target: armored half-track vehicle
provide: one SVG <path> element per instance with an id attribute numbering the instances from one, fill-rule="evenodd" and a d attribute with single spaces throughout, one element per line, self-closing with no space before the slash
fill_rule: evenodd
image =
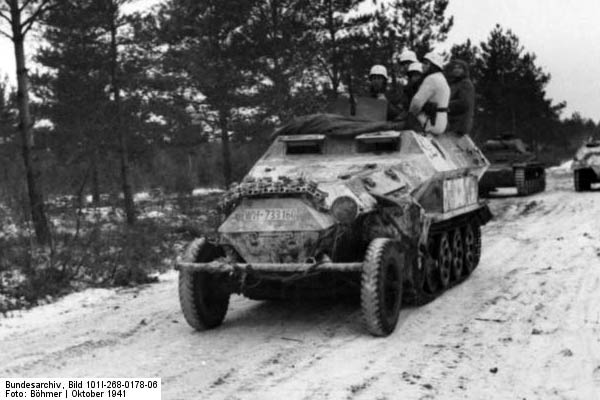
<path id="1" fill-rule="evenodd" d="M 545 169 L 543 163 L 537 161 L 536 156 L 521 139 L 519 139 L 512 135 L 503 135 L 486 141 L 482 147 L 483 152 L 491 163 L 490 167 L 486 172 L 480 182 L 480 193 L 484 195 L 498 188 L 509 187 L 516 187 L 518 195 L 528 195 L 544 191 L 546 184 Z"/>
<path id="2" fill-rule="evenodd" d="M 572 164 L 572 168 L 574 175 L 574 186 L 576 191 L 584 191 L 592 189 L 590 184 L 600 182 L 600 140 L 592 138 L 579 148 L 575 156 Z"/>
<path id="3" fill-rule="evenodd" d="M 478 181 L 490 164 L 468 136 L 443 135 L 439 137 L 426 136 L 411 130 L 399 130 L 391 123 L 326 114 L 304 117 L 303 122 L 279 130 L 271 145 L 242 181 L 225 193 L 220 207 L 224 216 L 215 241 L 202 238 L 193 241 L 178 262 L 180 304 L 187 323 L 200 331 L 221 325 L 227 312 L 230 294 L 235 293 L 254 299 L 304 298 L 322 294 L 359 296 L 366 327 L 371 334 L 383 337 L 395 329 L 402 303 L 422 304 L 431 300 L 448 288 L 465 279 L 478 265 L 481 252 L 481 227 L 492 217 L 487 205 L 478 199 Z M 352 108 L 368 110 L 360 101 Z"/>

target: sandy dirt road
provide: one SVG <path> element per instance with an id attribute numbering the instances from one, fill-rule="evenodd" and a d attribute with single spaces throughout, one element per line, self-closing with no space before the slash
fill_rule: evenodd
<path id="1" fill-rule="evenodd" d="M 86 290 L 53 303 L 0 320 L 0 377 L 162 377 L 163 399 L 546 399 L 600 399 L 600 192 L 574 193 L 570 173 L 557 171 L 550 173 L 547 192 L 525 198 L 502 196 L 490 200 L 495 217 L 484 229 L 483 256 L 479 267 L 469 279 L 424 307 L 402 309 L 399 325 L 390 337 L 381 339 L 368 336 L 362 326 L 358 304 L 313 303 L 305 304 L 255 302 L 234 296 L 225 323 L 216 330 L 200 333 L 194 331 L 185 323 L 177 300 L 177 276 L 174 272 L 164 275 L 158 284 L 127 290 Z"/>

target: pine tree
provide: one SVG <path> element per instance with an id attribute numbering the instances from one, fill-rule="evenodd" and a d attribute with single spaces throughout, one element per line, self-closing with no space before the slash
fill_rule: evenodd
<path id="1" fill-rule="evenodd" d="M 525 51 L 518 38 L 511 30 L 505 30 L 497 24 L 486 41 L 475 47 L 470 40 L 452 47 L 450 56 L 466 61 L 469 65 L 477 93 L 476 128 L 474 135 L 483 139 L 502 134 L 515 134 L 536 147 L 541 143 L 559 143 L 559 131 L 563 130 L 559 121 L 560 112 L 565 106 L 564 102 L 554 104 L 552 100 L 547 98 L 546 87 L 550 80 L 550 75 L 537 65 L 535 54 Z"/>
<path id="2" fill-rule="evenodd" d="M 356 43 L 351 52 L 351 64 L 352 74 L 358 77 L 365 77 L 370 66 L 374 64 L 381 64 L 387 67 L 393 86 L 396 84 L 395 61 L 400 52 L 406 49 L 414 50 L 420 58 L 433 49 L 436 44 L 444 41 L 453 24 L 453 17 L 445 15 L 449 0 L 396 0 L 389 2 L 375 2 L 376 6 L 373 13 L 357 17 L 360 22 L 360 27 L 351 38 Z"/>
<path id="3" fill-rule="evenodd" d="M 260 95 L 257 100 L 259 104 L 263 108 L 266 115 L 276 116 L 279 122 L 285 121 L 293 115 L 296 102 L 295 95 L 298 89 L 306 85 L 308 80 L 312 77 L 313 62 L 311 58 L 311 48 L 313 36 L 311 30 L 310 0 L 268 0 L 255 2 L 255 6 L 251 11 L 250 20 L 247 27 L 241 32 L 253 44 L 250 56 L 255 63 L 252 67 L 254 75 L 265 77 L 260 86 Z"/>
<path id="4" fill-rule="evenodd" d="M 84 165 L 83 174 L 84 183 L 91 177 L 93 198 L 95 202 L 99 201 L 100 191 L 100 161 L 109 142 L 106 137 L 111 130 L 106 117 L 110 100 L 105 89 L 110 84 L 107 69 L 107 48 L 101 40 L 105 34 L 97 2 L 91 0 L 63 1 L 44 18 L 44 37 L 47 44 L 38 52 L 36 60 L 46 67 L 47 72 L 35 78 L 38 87 L 39 97 L 43 97 L 47 105 L 44 109 L 46 117 L 53 122 L 56 134 L 52 145 L 58 160 L 62 160 L 66 168 L 72 168 L 76 165 Z"/>
<path id="5" fill-rule="evenodd" d="M 394 12 L 400 15 L 400 19 L 401 23 L 396 25 L 396 28 L 399 33 L 398 38 L 399 44 L 413 50 L 418 54 L 422 55 L 431 50 L 434 44 L 444 41 L 453 25 L 453 17 L 446 17 L 446 11 L 450 0 L 395 0 L 392 5 Z"/>
<path id="6" fill-rule="evenodd" d="M 320 0 L 312 2 L 308 11 L 311 19 L 311 35 L 313 39 L 312 51 L 314 55 L 312 59 L 318 72 L 329 79 L 329 96 L 337 97 L 341 85 L 347 78 L 355 57 L 366 42 L 364 27 L 371 19 L 371 14 L 348 17 L 349 13 L 355 12 L 362 0 Z"/>
<path id="7" fill-rule="evenodd" d="M 46 245 L 51 244 L 52 239 L 45 211 L 43 192 L 41 186 L 41 173 L 32 154 L 32 148 L 34 143 L 32 134 L 33 120 L 30 109 L 30 102 L 29 98 L 30 84 L 26 62 L 25 50 L 24 46 L 25 38 L 34 25 L 45 12 L 54 5 L 54 0 L 3 0 L 0 4 L 0 21 L 4 20 L 10 27 L 9 31 L 0 30 L 1 34 L 11 39 L 14 46 L 16 64 L 18 91 L 19 127 L 22 155 L 24 160 L 31 215 L 38 243 Z"/>
<path id="8" fill-rule="evenodd" d="M 160 17 L 161 36 L 169 47 L 165 55 L 165 71 L 177 75 L 181 86 L 186 86 L 194 98 L 203 98 L 202 103 L 209 107 L 215 118 L 209 122 L 214 122 L 213 129 L 220 132 L 223 166 L 223 176 L 226 186 L 232 181 L 230 146 L 230 128 L 236 109 L 244 105 L 248 97 L 259 83 L 259 77 L 252 73 L 256 55 L 251 54 L 255 48 L 254 44 L 247 34 L 251 23 L 248 17 L 258 4 L 258 0 L 208 0 L 201 3 L 189 0 L 171 0 L 165 4 L 159 13 Z"/>
<path id="9" fill-rule="evenodd" d="M 545 119 L 557 119 L 560 110 L 565 104 L 552 105 L 552 101 L 546 98 L 545 88 L 551 77 L 535 64 L 536 58 L 534 54 L 525 52 L 517 36 L 510 30 L 505 31 L 498 24 L 491 33 L 487 41 L 481 44 L 481 50 L 479 91 L 482 96 L 483 114 L 487 122 L 487 128 L 495 134 L 510 133 L 519 135 L 531 141 L 538 139 L 535 126 Z"/>
<path id="10" fill-rule="evenodd" d="M 103 25 L 107 33 L 109 53 L 108 52 L 110 84 L 110 91 L 112 95 L 112 102 L 113 128 L 117 135 L 119 150 L 121 184 L 124 197 L 124 207 L 127 223 L 132 226 L 136 220 L 136 213 L 133 198 L 133 191 L 131 179 L 128 143 L 128 129 L 125 123 L 123 102 L 122 95 L 122 88 L 124 84 L 124 79 L 121 61 L 121 55 L 119 47 L 121 39 L 120 32 L 121 28 L 127 23 L 122 14 L 122 6 L 126 4 L 131 0 L 97 0 L 100 7 L 100 16 L 103 20 Z"/>

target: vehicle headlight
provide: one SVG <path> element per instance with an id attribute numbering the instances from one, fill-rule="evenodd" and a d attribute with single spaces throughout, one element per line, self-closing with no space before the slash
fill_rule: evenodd
<path id="1" fill-rule="evenodd" d="M 331 208 L 331 212 L 336 219 L 340 222 L 346 224 L 350 223 L 357 217 L 358 213 L 358 205 L 355 200 L 350 197 L 346 196 L 340 196 L 333 201 Z"/>

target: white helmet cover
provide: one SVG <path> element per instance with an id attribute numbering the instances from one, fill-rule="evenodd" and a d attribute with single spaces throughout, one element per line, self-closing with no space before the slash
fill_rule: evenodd
<path id="1" fill-rule="evenodd" d="M 369 75 L 369 76 L 376 75 L 380 75 L 384 77 L 386 79 L 388 79 L 388 76 L 386 67 L 382 65 L 373 65 L 371 68 Z"/>
<path id="2" fill-rule="evenodd" d="M 414 51 L 409 50 L 405 50 L 400 54 L 399 61 L 401 63 L 406 62 L 410 62 L 414 63 L 419 61 L 418 60 Z"/>
<path id="3" fill-rule="evenodd" d="M 413 62 L 413 63 L 409 65 L 408 70 L 409 74 L 411 72 L 416 72 L 423 73 L 423 68 L 421 63 L 419 62 Z"/>
<path id="4" fill-rule="evenodd" d="M 444 61 L 442 55 L 436 52 L 433 51 L 425 55 L 424 59 L 427 60 L 441 69 L 443 69 Z"/>

